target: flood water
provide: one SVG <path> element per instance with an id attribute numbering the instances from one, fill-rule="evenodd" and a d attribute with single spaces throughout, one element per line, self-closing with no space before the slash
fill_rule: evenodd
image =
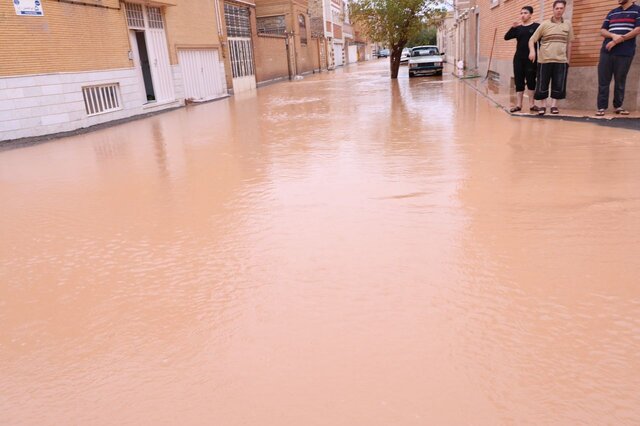
<path id="1" fill-rule="evenodd" d="M 257 93 L 186 108 L 91 133 L 0 152 L 0 425 L 349 425 L 640 424 L 640 139 L 637 131 L 547 119 L 510 117 L 461 81 L 446 77 L 389 80 L 386 63 L 381 61 L 258 89 Z"/>

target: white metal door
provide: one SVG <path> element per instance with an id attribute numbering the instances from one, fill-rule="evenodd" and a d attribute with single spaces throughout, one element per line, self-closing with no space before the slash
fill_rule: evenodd
<path id="1" fill-rule="evenodd" d="M 172 76 L 165 33 L 164 29 L 147 29 L 145 33 L 148 50 L 151 62 L 151 70 L 153 78 L 156 100 L 159 102 L 174 100 L 175 96 Z"/>
<path id="2" fill-rule="evenodd" d="M 185 86 L 185 94 L 186 98 L 196 101 L 203 101 L 213 99 L 225 95 L 227 90 L 224 73 L 224 66 L 219 60 L 218 51 L 214 49 L 205 49 L 201 50 L 189 49 L 178 50 L 178 57 L 182 73 Z"/>
<path id="3" fill-rule="evenodd" d="M 131 3 L 125 2 L 125 10 L 128 26 L 130 29 L 130 35 L 134 52 L 134 57 L 138 67 L 140 63 L 140 58 L 137 51 L 137 43 L 135 37 L 135 31 L 140 32 L 144 32 L 144 39 L 146 46 L 146 53 L 148 57 L 155 100 L 161 102 L 171 101 L 175 99 L 175 94 L 166 38 L 162 9 L 158 7 L 144 6 L 138 3 Z M 138 74 L 142 75 L 142 71 Z"/>
<path id="4" fill-rule="evenodd" d="M 352 45 L 348 46 L 348 63 L 353 63 L 357 62 L 358 57 L 357 46 L 358 45 Z"/>
<path id="5" fill-rule="evenodd" d="M 138 77 L 139 81 L 139 85 L 138 86 L 141 99 L 143 103 L 147 102 L 146 96 L 146 92 L 145 87 L 143 82 L 144 80 L 141 63 L 141 57 L 140 59 L 139 49 L 136 37 L 136 34 L 134 30 L 130 30 L 129 33 L 130 42 L 132 50 L 134 63 Z"/>
<path id="6" fill-rule="evenodd" d="M 341 44 L 335 44 L 333 45 L 334 49 L 334 63 L 336 67 L 338 66 L 342 66 L 343 64 L 343 45 Z"/>
<path id="7" fill-rule="evenodd" d="M 233 77 L 233 85 L 234 93 L 255 89 L 256 85 L 255 73 L 253 63 L 253 51 L 251 38 L 229 37 L 228 40 Z"/>
<path id="8" fill-rule="evenodd" d="M 225 3 L 224 8 L 227 31 L 229 55 L 230 57 L 233 81 L 233 87 L 234 93 L 250 90 L 256 88 L 256 82 L 254 66 L 253 47 L 251 36 L 250 12 L 248 7 L 235 4 Z"/>

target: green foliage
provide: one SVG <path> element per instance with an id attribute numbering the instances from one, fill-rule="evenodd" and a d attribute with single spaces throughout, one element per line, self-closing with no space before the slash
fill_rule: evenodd
<path id="1" fill-rule="evenodd" d="M 409 39 L 407 45 L 410 47 L 424 45 L 435 45 L 437 42 L 437 28 L 434 26 L 430 26 L 425 28 L 424 28 L 415 36 Z"/>
<path id="2" fill-rule="evenodd" d="M 446 12 L 439 0 L 354 0 L 349 3 L 351 19 L 360 25 L 370 40 L 377 42 L 385 42 L 392 46 L 401 46 L 400 50 L 411 39 L 418 36 L 427 25 L 433 24 L 442 18 Z"/>
<path id="3" fill-rule="evenodd" d="M 353 0 L 349 2 L 350 18 L 358 25 L 371 41 L 390 44 L 391 56 L 391 78 L 397 78 L 400 62 L 400 57 L 402 49 L 410 40 L 419 36 L 421 32 L 429 25 L 433 26 L 446 15 L 446 11 L 441 0 Z"/>

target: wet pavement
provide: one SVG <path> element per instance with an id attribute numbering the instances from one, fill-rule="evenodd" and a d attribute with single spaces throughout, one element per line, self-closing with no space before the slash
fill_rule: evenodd
<path id="1" fill-rule="evenodd" d="M 89 133 L 0 153 L 0 325 L 0 425 L 239 425 L 640 424 L 640 139 L 636 131 L 555 120 L 510 117 L 465 83 L 447 76 L 389 80 L 385 62 L 379 61 L 315 76 Z"/>
<path id="2" fill-rule="evenodd" d="M 538 119 L 542 118 L 547 119 L 558 119 L 578 121 L 589 121 L 603 125 L 619 127 L 623 127 L 635 130 L 640 130 L 640 111 L 629 110 L 629 115 L 624 116 L 616 114 L 612 106 L 607 110 L 604 116 L 599 117 L 595 116 L 595 98 L 592 105 L 582 105 L 582 109 L 570 108 L 563 106 L 563 101 L 559 101 L 559 114 L 551 114 L 548 112 L 544 117 L 539 117 L 529 111 L 529 97 L 525 94 L 523 105 L 525 107 L 522 112 L 510 113 L 514 116 L 524 116 Z M 477 90 L 495 104 L 507 112 L 516 104 L 516 95 L 513 85 L 500 84 L 490 79 L 485 78 L 474 73 L 470 75 L 464 73 L 461 75 L 455 74 L 462 79 L 469 85 Z"/>

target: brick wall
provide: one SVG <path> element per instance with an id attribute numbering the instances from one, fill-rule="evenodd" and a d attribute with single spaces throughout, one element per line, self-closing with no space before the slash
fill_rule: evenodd
<path id="1" fill-rule="evenodd" d="M 338 39 L 342 39 L 343 35 L 342 28 L 340 25 L 334 24 L 333 23 L 333 28 L 334 38 Z"/>
<path id="2" fill-rule="evenodd" d="M 262 35 L 255 37 L 255 50 L 256 72 L 256 78 L 258 83 L 281 78 L 288 78 L 289 74 L 285 41 L 284 37 Z"/>
<path id="3" fill-rule="evenodd" d="M 573 45 L 572 56 L 572 65 L 577 66 L 592 66 L 598 64 L 599 53 L 603 40 L 600 34 L 600 28 L 608 12 L 618 6 L 610 0 L 581 0 L 574 3 L 572 24 L 574 28 L 576 39 Z"/>
<path id="4" fill-rule="evenodd" d="M 536 0 L 502 0 L 498 6 L 491 8 L 491 0 L 479 0 L 477 3 L 480 8 L 480 56 L 488 58 L 491 52 L 493 38 L 495 32 L 495 42 L 493 54 L 493 59 L 498 59 L 509 60 L 513 57 L 516 45 L 515 40 L 505 41 L 504 36 L 514 22 L 519 20 L 519 13 L 523 6 L 531 5 L 534 9 L 533 20 L 539 23 L 551 16 L 551 7 L 553 0 L 546 0 L 542 1 Z"/>
<path id="5" fill-rule="evenodd" d="M 0 1 L 0 76 L 113 69 L 131 67 L 132 63 L 128 58 L 129 44 L 124 11 L 119 9 L 119 0 L 103 0 L 96 3 L 117 9 L 110 9 L 77 5 L 52 1 L 43 1 L 44 17 L 16 16 L 12 1 Z"/>
<path id="6" fill-rule="evenodd" d="M 165 8 L 166 29 L 169 46 L 170 56 L 170 60 L 172 64 L 177 64 L 177 49 L 182 48 L 206 48 L 219 47 L 220 41 L 218 36 L 217 25 L 214 2 L 209 0 L 178 0 L 176 6 Z"/>
<path id="7" fill-rule="evenodd" d="M 519 12 L 523 6 L 530 5 L 535 9 L 533 19 L 538 23 L 551 17 L 553 0 L 534 1 L 524 0 L 502 0 L 498 7 L 490 8 L 491 0 L 479 0 L 477 3 L 480 8 L 480 52 L 482 57 L 488 57 L 490 53 L 494 31 L 497 29 L 493 58 L 507 60 L 512 58 L 515 47 L 515 40 L 505 41 L 504 36 L 513 22 L 519 19 Z M 597 65 L 602 38 L 599 31 L 603 20 L 607 13 L 617 5 L 610 0 L 581 0 L 582 1 L 568 1 L 568 9 L 565 14 L 572 22 L 574 28 L 575 38 L 572 48 L 572 66 L 584 67 Z"/>

